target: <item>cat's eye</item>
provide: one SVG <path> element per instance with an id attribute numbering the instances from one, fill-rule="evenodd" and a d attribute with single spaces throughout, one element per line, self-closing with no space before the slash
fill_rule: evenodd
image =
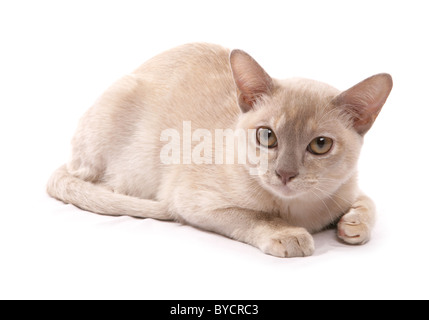
<path id="1" fill-rule="evenodd" d="M 331 149 L 333 144 L 333 140 L 331 138 L 323 137 L 318 137 L 314 139 L 313 139 L 308 146 L 307 150 L 313 154 L 318 155 L 322 155 L 328 153 Z"/>
<path id="2" fill-rule="evenodd" d="M 273 130 L 267 127 L 261 127 L 257 129 L 257 131 L 256 135 L 258 143 L 262 146 L 268 148 L 273 148 L 277 146 L 277 138 Z"/>

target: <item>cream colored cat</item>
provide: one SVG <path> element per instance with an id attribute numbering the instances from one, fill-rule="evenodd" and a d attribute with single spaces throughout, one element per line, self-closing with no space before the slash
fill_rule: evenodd
<path id="1" fill-rule="evenodd" d="M 357 188 L 357 162 L 365 133 L 369 130 L 391 91 L 392 80 L 389 74 L 377 74 L 343 92 L 323 83 L 302 79 L 274 80 L 245 52 L 208 44 L 187 44 L 158 55 L 111 86 L 82 118 L 72 144 L 72 156 L 69 162 L 55 171 L 48 183 L 48 194 L 83 209 L 102 214 L 121 215 L 179 221 L 202 229 L 209 230 L 252 245 L 271 255 L 282 257 L 308 256 L 314 252 L 313 233 L 338 222 L 338 236 L 349 244 L 361 244 L 369 240 L 375 212 L 374 203 Z M 233 165 L 213 160 L 220 146 L 210 142 L 220 129 L 243 130 L 248 133 L 248 153 L 253 148 L 260 157 L 266 156 L 266 167 L 251 162 L 237 163 L 239 152 L 236 145 L 232 148 L 223 139 L 224 153 L 235 152 Z M 185 129 L 201 129 L 199 135 L 187 136 Z M 172 162 L 161 161 L 167 149 Z M 181 134 L 178 140 L 165 134 L 170 132 Z M 189 156 L 202 156 L 198 163 Z M 209 144 L 197 149 L 203 142 Z"/>

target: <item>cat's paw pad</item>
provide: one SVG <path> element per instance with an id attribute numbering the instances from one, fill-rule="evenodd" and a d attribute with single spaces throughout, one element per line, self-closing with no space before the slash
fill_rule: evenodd
<path id="1" fill-rule="evenodd" d="M 343 216 L 339 222 L 337 226 L 338 234 L 337 232 L 338 237 L 344 241 L 349 244 L 363 244 L 369 241 L 371 233 L 371 229 L 369 225 L 362 220 L 357 210 L 353 209 L 351 211 Z"/>
<path id="2" fill-rule="evenodd" d="M 288 229 L 290 228 L 280 231 L 268 236 L 260 247 L 264 253 L 279 257 L 298 257 L 309 256 L 314 253 L 314 242 L 313 238 L 304 228 Z"/>

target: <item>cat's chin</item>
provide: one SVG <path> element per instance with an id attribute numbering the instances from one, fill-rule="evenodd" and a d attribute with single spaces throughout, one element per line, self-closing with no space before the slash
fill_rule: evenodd
<path id="1" fill-rule="evenodd" d="M 298 197 L 304 193 L 303 191 L 293 189 L 286 185 L 269 185 L 269 187 L 276 195 L 281 197 L 284 198 L 289 198 L 289 199 Z"/>

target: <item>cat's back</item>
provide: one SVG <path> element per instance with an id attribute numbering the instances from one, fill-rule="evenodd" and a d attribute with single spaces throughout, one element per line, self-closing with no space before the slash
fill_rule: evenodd
<path id="1" fill-rule="evenodd" d="M 216 129 L 233 128 L 240 111 L 236 101 L 236 91 L 229 60 L 230 50 L 217 45 L 201 43 L 193 43 L 180 46 L 160 54 L 144 63 L 132 73 L 124 77 L 111 86 L 82 118 L 73 141 L 73 156 L 68 169 L 80 178 L 94 180 L 99 179 L 117 192 L 151 199 L 156 191 L 163 172 L 159 168 L 161 146 L 160 139 L 162 132 L 167 129 L 182 133 L 185 121 L 191 124 L 193 130 L 202 128 L 212 132 Z"/>
<path id="2" fill-rule="evenodd" d="M 144 128 L 155 127 L 161 130 L 180 127 L 183 121 L 192 121 L 204 128 L 210 129 L 211 125 L 215 124 L 221 129 L 229 119 L 233 119 L 232 124 L 239 112 L 236 102 L 235 87 L 229 62 L 230 50 L 218 45 L 203 43 L 191 43 L 174 48 L 157 55 L 145 62 L 132 73 L 123 77 L 111 86 L 90 109 L 83 118 L 82 127 L 88 126 L 86 122 L 91 122 L 91 126 L 96 125 L 98 129 L 112 129 L 115 135 L 120 135 L 123 131 L 130 137 L 130 128 L 135 128 L 142 120 Z"/>
<path id="3" fill-rule="evenodd" d="M 202 43 L 194 43 L 180 46 L 161 53 L 144 63 L 132 73 L 121 78 L 105 91 L 92 107 L 84 115 L 81 120 L 73 143 L 77 150 L 87 149 L 94 144 L 104 146 L 97 151 L 102 152 L 107 148 L 109 153 L 121 149 L 132 139 L 143 136 L 147 139 L 151 136 L 153 141 L 146 141 L 147 144 L 159 142 L 160 133 L 166 129 L 172 129 L 181 130 L 183 121 L 191 121 L 194 128 L 203 128 L 207 129 L 228 127 L 233 124 L 239 112 L 236 102 L 235 88 L 229 63 L 230 50 L 217 45 Z"/>
<path id="4" fill-rule="evenodd" d="M 222 73 L 229 67 L 229 58 L 230 50 L 219 45 L 204 43 L 188 43 L 168 50 L 159 54 L 148 60 L 136 69 L 133 73 L 150 77 L 152 76 L 154 81 L 167 79 L 171 80 L 174 77 L 180 76 L 179 72 L 190 72 L 196 75 L 201 71 L 208 71 L 213 73 L 217 72 Z"/>
<path id="5" fill-rule="evenodd" d="M 182 125 L 182 121 L 192 121 L 193 125 L 206 129 L 230 127 L 234 123 L 239 111 L 236 104 L 235 87 L 229 62 L 230 50 L 218 45 L 203 43 L 191 43 L 174 48 L 158 55 L 146 62 L 132 73 L 143 83 L 141 88 L 144 92 L 145 105 L 150 107 L 152 115 L 156 108 L 156 114 L 160 119 L 160 128 L 175 128 Z"/>

